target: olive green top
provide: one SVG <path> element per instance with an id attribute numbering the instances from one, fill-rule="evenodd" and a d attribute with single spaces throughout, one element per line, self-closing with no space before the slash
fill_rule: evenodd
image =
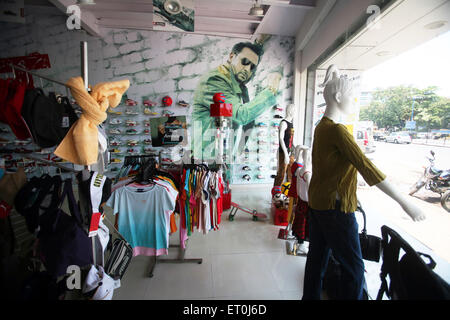
<path id="1" fill-rule="evenodd" d="M 315 129 L 312 156 L 312 176 L 308 192 L 309 198 L 309 205 L 312 209 L 319 210 L 328 210 L 335 209 L 336 193 L 340 196 L 341 206 L 340 211 L 347 213 L 351 213 L 356 211 L 357 207 L 357 172 L 359 172 L 369 186 L 373 186 L 383 181 L 386 177 L 364 154 L 355 141 L 353 136 L 344 125 L 335 123 L 325 116 Z"/>

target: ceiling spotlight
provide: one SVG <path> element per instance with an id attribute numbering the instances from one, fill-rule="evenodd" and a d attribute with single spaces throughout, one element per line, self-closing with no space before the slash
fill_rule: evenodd
<path id="1" fill-rule="evenodd" d="M 93 0 L 77 0 L 77 5 L 94 5 L 95 3 L 95 1 Z"/>
<path id="2" fill-rule="evenodd" d="M 381 51 L 377 53 L 376 54 L 376 55 L 382 57 L 382 56 L 386 56 L 391 55 L 391 52 L 387 51 Z"/>
<path id="3" fill-rule="evenodd" d="M 248 15 L 253 16 L 257 16 L 259 17 L 264 16 L 264 11 L 258 2 L 258 0 L 255 0 L 255 2 L 249 12 Z"/>
<path id="4" fill-rule="evenodd" d="M 444 26 L 449 22 L 446 21 L 437 21 L 433 22 L 424 26 L 424 28 L 431 30 L 432 30 L 438 29 Z"/>
<path id="5" fill-rule="evenodd" d="M 180 13 L 182 9 L 182 5 L 179 0 L 166 0 L 164 3 L 164 9 L 170 14 L 176 14 Z"/>

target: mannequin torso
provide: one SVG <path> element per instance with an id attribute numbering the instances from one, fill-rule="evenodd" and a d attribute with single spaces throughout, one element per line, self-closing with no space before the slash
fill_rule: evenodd
<path id="1" fill-rule="evenodd" d="M 289 158 L 290 148 L 292 148 L 293 132 L 293 123 L 292 125 L 294 109 L 295 105 L 292 104 L 287 107 L 286 113 L 286 117 L 281 121 L 279 131 L 279 146 L 280 144 L 279 152 L 284 152 L 284 161 L 286 165 L 289 164 L 290 160 Z"/>
<path id="2" fill-rule="evenodd" d="M 354 106 L 353 91 L 350 82 L 345 78 L 340 77 L 338 69 L 334 65 L 329 67 L 324 85 L 326 84 L 324 92 L 324 97 L 327 105 L 324 117 L 325 119 L 320 122 L 332 120 L 336 126 L 340 118 L 341 114 L 351 114 L 354 110 Z M 375 184 L 379 189 L 396 201 L 409 216 L 415 221 L 420 221 L 425 219 L 425 214 L 401 194 L 384 178 L 381 182 Z M 365 159 L 363 163 L 372 163 Z M 339 200 L 340 195 L 336 192 L 336 196 Z M 332 126 L 333 124 L 328 123 L 328 127 Z M 360 153 L 362 158 L 365 156 Z"/>

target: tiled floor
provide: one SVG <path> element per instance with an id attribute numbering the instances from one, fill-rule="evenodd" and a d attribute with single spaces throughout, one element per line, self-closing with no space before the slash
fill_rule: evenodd
<path id="1" fill-rule="evenodd" d="M 192 263 L 177 264 L 167 263 L 158 263 L 155 268 L 153 278 L 148 276 L 152 261 L 150 257 L 137 256 L 133 259 L 121 283 L 121 287 L 115 290 L 113 299 L 153 299 L 176 300 L 181 299 L 260 300 L 275 300 L 300 299 L 302 294 L 304 267 L 307 258 L 287 255 L 285 241 L 278 239 L 279 227 L 273 225 L 270 219 L 266 221 L 253 221 L 249 214 L 239 212 L 233 221 L 228 221 L 228 212 L 225 212 L 219 230 L 204 235 L 197 232 L 189 239 L 185 258 L 203 258 L 202 264 Z M 237 185 L 233 191 L 233 201 L 270 215 L 270 186 L 253 188 L 242 193 Z M 169 258 L 177 258 L 178 248 L 170 248 Z M 179 234 L 177 233 L 170 237 L 171 243 L 179 244 Z"/>
<path id="2" fill-rule="evenodd" d="M 177 264 L 159 263 L 155 266 L 153 278 L 148 277 L 153 258 L 141 256 L 134 257 L 121 283 L 121 287 L 115 290 L 113 299 L 118 300 L 132 299 L 137 300 L 196 300 L 299 300 L 302 296 L 303 280 L 306 257 L 294 256 L 286 254 L 286 241 L 278 239 L 278 232 L 282 227 L 275 226 L 270 218 L 265 221 L 253 221 L 250 215 L 239 211 L 233 221 L 228 221 L 228 211 L 223 214 L 219 231 L 213 231 L 205 235 L 196 232 L 189 240 L 185 258 L 203 258 L 202 264 L 192 263 Z M 244 206 L 255 209 L 270 216 L 270 194 L 271 186 L 254 186 L 250 187 L 233 186 L 233 201 Z M 382 263 L 365 261 L 366 279 L 369 295 L 375 300 L 380 284 L 379 275 Z M 365 210 L 368 217 L 367 233 L 381 236 L 380 227 L 385 224 L 391 225 L 372 208 L 366 206 Z M 395 229 L 418 250 L 431 254 L 430 250 L 396 228 Z M 170 248 L 168 258 L 177 258 L 178 248 Z M 437 259 L 439 267 L 444 269 L 445 273 L 449 272 L 448 264 Z M 179 244 L 179 234 L 175 233 L 170 239 L 171 244 Z M 373 193 L 357 195 L 364 200 Z M 362 227 L 362 217 L 357 214 L 358 223 Z"/>

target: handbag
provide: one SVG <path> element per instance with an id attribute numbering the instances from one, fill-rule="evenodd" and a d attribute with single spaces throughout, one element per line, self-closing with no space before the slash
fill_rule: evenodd
<path id="1" fill-rule="evenodd" d="M 382 241 L 379 237 L 372 235 L 367 235 L 366 224 L 366 215 L 364 211 L 360 205 L 357 210 L 361 212 L 363 216 L 364 222 L 363 228 L 361 233 L 359 234 L 361 250 L 363 259 L 370 261 L 379 262 L 381 256 L 382 248 Z"/>
<path id="2" fill-rule="evenodd" d="M 133 256 L 133 250 L 131 246 L 130 246 L 128 242 L 122 239 L 115 239 L 112 248 L 111 253 L 105 265 L 105 272 L 115 280 L 122 278 Z"/>
<path id="3" fill-rule="evenodd" d="M 64 183 L 64 188 L 58 206 L 45 211 L 39 218 L 39 223 L 40 229 L 38 234 L 39 244 L 39 250 L 43 264 L 49 273 L 54 276 L 57 277 L 67 274 L 67 266 L 74 265 L 81 267 L 89 265 L 93 263 L 92 242 L 83 228 L 81 222 L 81 217 L 78 206 L 74 198 L 71 179 L 67 179 Z M 71 216 L 64 212 L 61 207 L 67 195 Z"/>

